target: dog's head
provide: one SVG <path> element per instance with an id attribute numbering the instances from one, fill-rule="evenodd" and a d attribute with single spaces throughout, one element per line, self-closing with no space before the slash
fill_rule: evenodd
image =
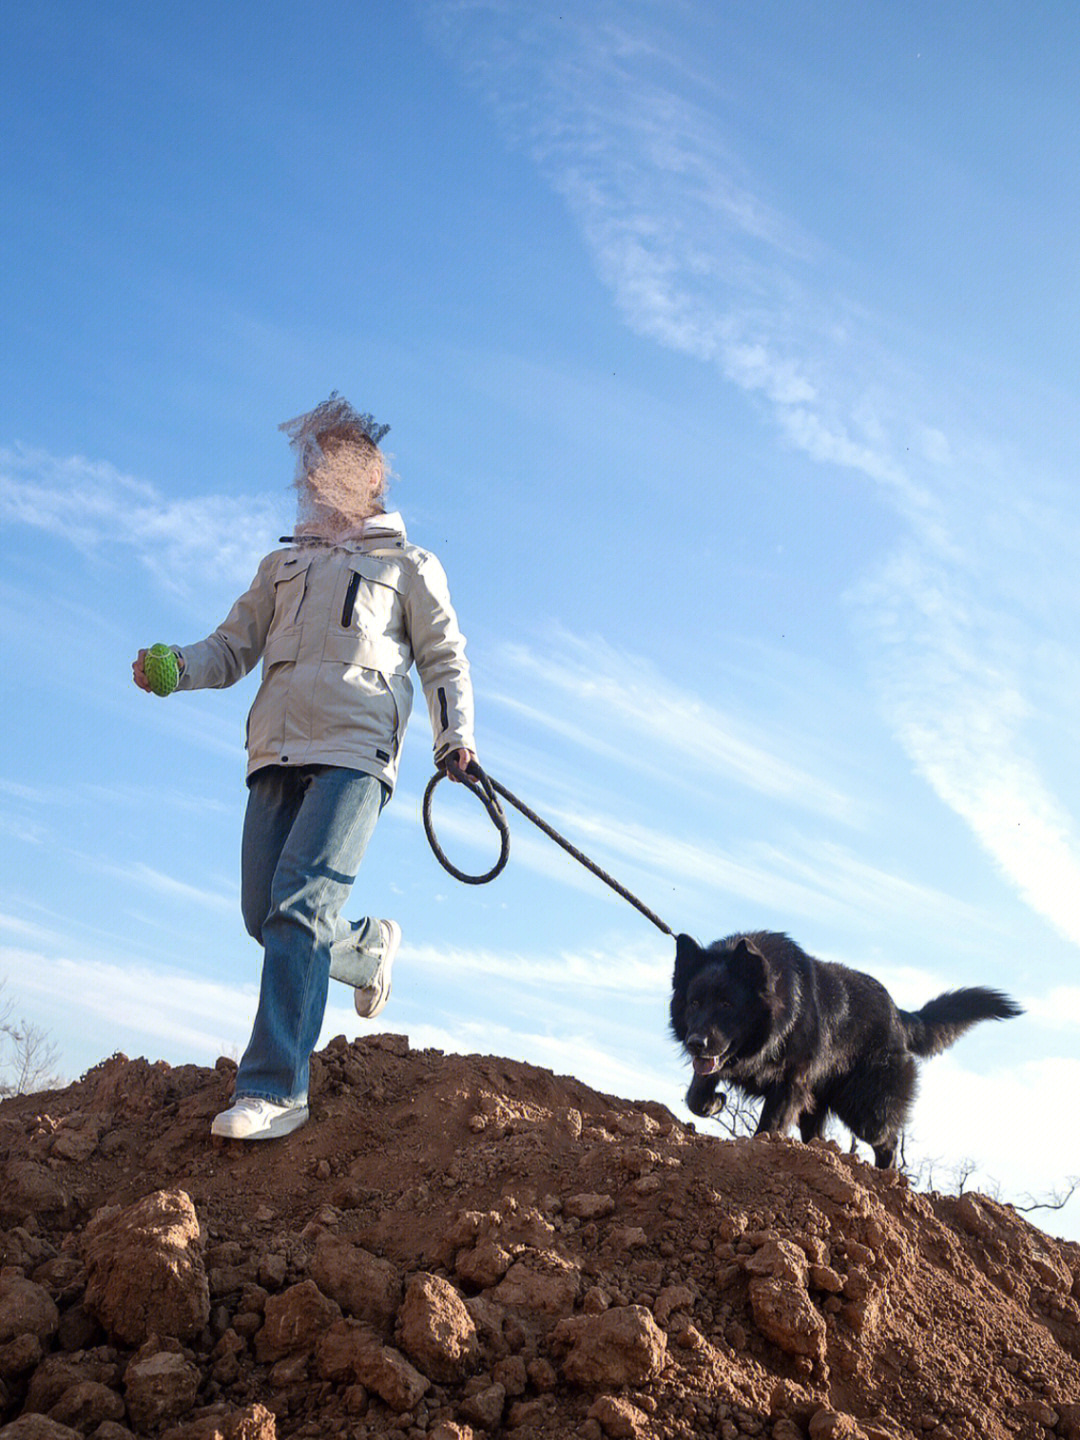
<path id="1" fill-rule="evenodd" d="M 773 987 L 769 961 L 747 936 L 735 936 L 703 948 L 687 935 L 678 936 L 670 1010 L 671 1029 L 691 1059 L 698 1075 L 717 1074 L 767 1023 L 773 1009 Z"/>

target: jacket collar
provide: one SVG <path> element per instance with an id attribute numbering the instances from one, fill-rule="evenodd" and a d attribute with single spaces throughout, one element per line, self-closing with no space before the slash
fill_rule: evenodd
<path id="1" fill-rule="evenodd" d="M 298 536 L 281 536 L 281 543 L 297 546 L 318 546 L 324 548 L 340 548 L 352 554 L 390 546 L 400 546 L 406 542 L 406 530 L 403 519 L 398 511 L 374 517 L 366 525 L 362 537 L 348 538 L 333 544 L 318 537 Z"/>

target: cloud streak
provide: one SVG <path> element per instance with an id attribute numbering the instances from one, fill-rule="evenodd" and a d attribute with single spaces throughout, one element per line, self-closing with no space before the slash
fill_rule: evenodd
<path id="1" fill-rule="evenodd" d="M 102 1040 L 116 1048 L 146 1049 L 148 1041 L 174 1056 L 211 1063 L 224 1046 L 231 1048 L 245 1041 L 257 1006 L 258 985 L 230 986 L 180 971 L 162 971 L 161 967 L 135 963 L 120 965 L 83 957 L 53 956 L 14 947 L 0 947 L 0 965 L 18 979 L 17 991 L 20 1006 L 53 1028 L 49 1012 L 57 997 L 78 995 L 82 1030 L 93 1033 L 95 1047 Z M 65 1060 L 76 1054 L 80 1064 L 94 1064 L 102 1056 L 81 1054 L 79 1045 L 62 1044 Z"/>
<path id="2" fill-rule="evenodd" d="M 665 1003 L 670 978 L 665 944 L 665 965 L 657 967 L 657 944 L 641 944 L 608 952 L 596 947 L 585 950 L 542 951 L 532 954 L 471 948 L 449 948 L 444 945 L 432 946 L 403 945 L 401 954 L 406 963 L 426 968 L 436 975 L 449 973 L 470 975 L 567 994 L 589 994 L 598 998 L 612 994 L 657 997 Z"/>
<path id="3" fill-rule="evenodd" d="M 722 776 L 754 791 L 848 823 L 858 823 L 860 808 L 850 797 L 747 737 L 740 723 L 700 697 L 674 683 L 644 657 L 615 649 L 598 637 L 579 637 L 557 629 L 543 654 L 523 645 L 504 646 L 501 659 L 520 677 L 527 677 L 531 694 L 539 681 L 571 707 L 574 714 L 589 713 L 597 724 L 568 726 L 556 708 L 529 707 L 529 718 L 609 758 L 623 758 L 640 740 L 643 750 L 670 757 L 683 757 L 696 774 Z M 515 695 L 497 691 L 492 699 L 522 712 L 526 707 L 517 699 Z M 607 742 L 614 721 L 620 728 L 620 747 Z"/>
<path id="4" fill-rule="evenodd" d="M 130 884 L 166 899 L 235 917 L 238 910 L 238 900 L 235 892 L 228 894 L 216 892 L 179 880 L 139 861 L 122 864 L 112 864 L 90 857 L 84 857 L 88 865 L 102 873 L 106 873 L 123 882 Z"/>
<path id="5" fill-rule="evenodd" d="M 717 367 L 725 379 L 759 401 L 783 443 L 820 464 L 861 475 L 904 524 L 899 553 L 851 601 L 885 719 L 920 777 L 964 823 L 1023 901 L 1068 940 L 1080 943 L 1080 839 L 1075 821 L 1053 791 L 1031 735 L 1029 690 L 1052 690 L 1053 651 L 1035 628 L 1018 637 L 1022 660 L 983 639 L 1009 630 L 1018 596 L 1030 623 L 1039 609 L 1017 589 L 1015 576 L 1040 575 L 1040 589 L 1067 593 L 1067 615 L 1053 615 L 1066 654 L 1077 622 L 1075 595 L 1075 529 L 1054 505 L 1031 498 L 1040 478 L 996 475 L 992 443 L 961 440 L 924 408 L 927 394 L 948 409 L 938 376 L 917 374 L 876 339 L 885 326 L 843 297 L 827 269 L 826 251 L 767 198 L 768 186 L 743 167 L 725 133 L 724 102 L 667 29 L 660 8 L 600 5 L 575 17 L 559 9 L 469 0 L 428 7 L 431 28 L 486 98 L 512 142 L 527 152 L 568 206 L 621 315 L 636 332 Z M 707 738 L 699 716 L 669 695 L 665 717 L 670 735 L 684 726 L 704 742 L 694 760 L 752 777 L 756 756 L 721 725 Z M 797 778 L 766 756 L 763 786 L 793 792 Z M 643 724 L 639 696 L 610 696 L 630 725 Z M 826 794 L 805 785 L 804 800 L 826 809 Z M 982 634 L 965 624 L 966 613 L 983 611 Z"/>
<path id="6" fill-rule="evenodd" d="M 152 484 L 124 474 L 109 463 L 76 456 L 56 457 L 43 450 L 16 446 L 0 448 L 0 524 L 44 531 L 86 553 L 117 548 L 131 550 L 164 591 L 187 596 L 212 588 L 249 582 L 265 550 L 267 533 L 279 533 L 284 507 L 264 497 L 208 495 L 178 499 L 164 497 Z"/>
<path id="7" fill-rule="evenodd" d="M 1075 820 L 1049 790 L 1024 732 L 1033 710 L 1024 693 L 1022 674 L 997 637 L 999 615 L 979 603 L 961 579 L 935 559 L 910 548 L 894 558 L 862 592 L 861 622 L 871 638 L 871 665 L 898 738 L 921 775 L 945 803 L 961 817 L 1002 874 L 1030 907 L 1067 939 L 1080 945 L 1080 837 Z"/>
<path id="8" fill-rule="evenodd" d="M 934 503 L 901 462 L 909 436 L 890 444 L 883 429 L 880 397 L 871 405 L 860 374 L 874 373 L 853 318 L 858 312 L 838 298 L 822 303 L 815 293 L 815 267 L 824 263 L 824 248 L 767 196 L 767 186 L 743 164 L 720 119 L 726 103 L 712 80 L 666 29 L 661 8 L 602 5 L 574 17 L 561 8 L 533 7 L 528 13 L 492 0 L 435 4 L 427 9 L 432 29 L 485 97 L 512 143 L 528 152 L 575 218 L 601 278 L 629 327 L 667 347 L 715 365 L 730 382 L 765 401 L 786 441 L 814 458 L 855 470 L 898 497 L 912 516 L 930 520 Z"/>

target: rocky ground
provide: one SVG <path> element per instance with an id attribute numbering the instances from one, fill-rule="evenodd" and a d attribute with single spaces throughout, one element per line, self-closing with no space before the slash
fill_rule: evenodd
<path id="1" fill-rule="evenodd" d="M 505 1059 L 411 1051 L 403 1036 L 334 1041 L 313 1062 L 312 1123 L 286 1140 L 246 1146 L 209 1140 L 209 1120 L 229 1097 L 233 1065 L 178 1068 L 115 1056 L 66 1089 L 0 1104 L 0 1440 L 131 1440 L 260 1440 L 296 1436 L 430 1440 L 769 1437 L 773 1440 L 1080 1440 L 1080 1246 L 1057 1242 L 990 1199 L 915 1195 L 899 1176 L 877 1172 L 830 1144 L 715 1139 L 682 1125 L 660 1105 L 613 1100 L 571 1079 Z"/>

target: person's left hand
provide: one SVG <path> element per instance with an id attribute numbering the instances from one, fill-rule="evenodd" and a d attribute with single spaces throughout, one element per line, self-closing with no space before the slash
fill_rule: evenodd
<path id="1" fill-rule="evenodd" d="M 459 749 L 447 755 L 442 762 L 445 770 L 451 780 L 457 783 L 467 783 L 462 778 L 449 768 L 448 761 L 452 760 L 460 771 L 466 771 L 471 763 L 477 762 L 477 758 L 474 752 L 466 748 Z"/>
<path id="2" fill-rule="evenodd" d="M 135 659 L 132 663 L 133 682 L 146 693 L 151 693 L 151 687 L 145 675 L 144 662 L 147 652 L 146 648 L 140 648 Z"/>

